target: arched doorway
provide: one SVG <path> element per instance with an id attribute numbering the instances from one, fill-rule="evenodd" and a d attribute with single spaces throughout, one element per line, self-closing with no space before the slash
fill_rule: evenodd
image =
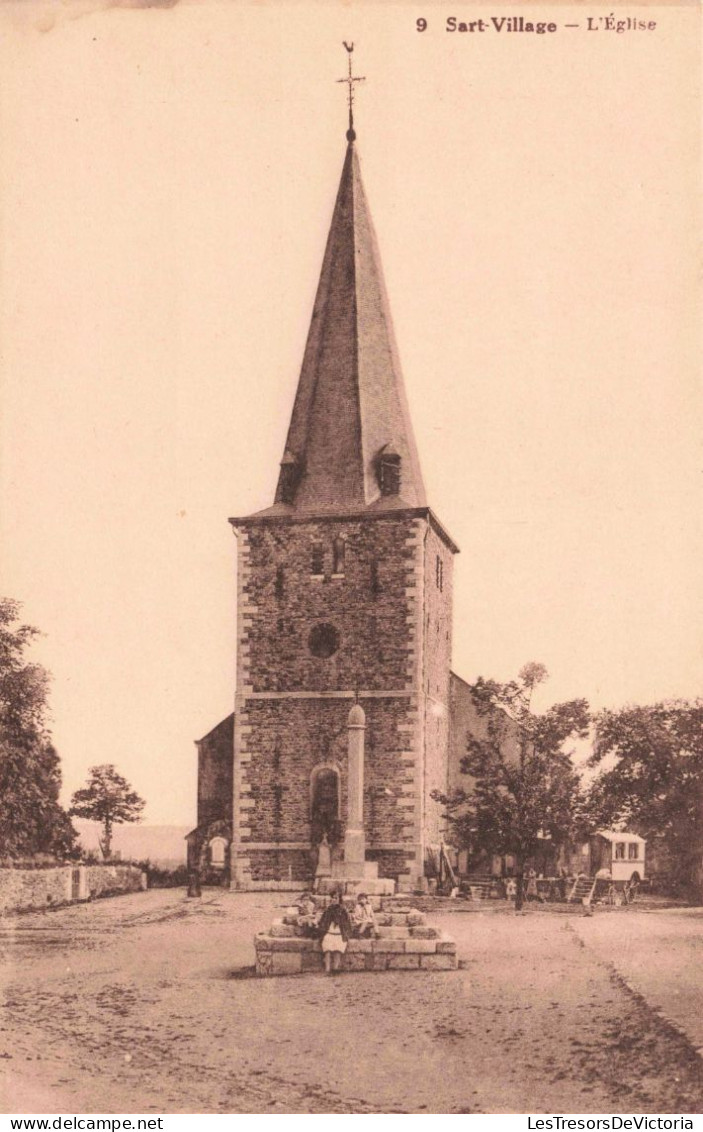
<path id="1" fill-rule="evenodd" d="M 325 764 L 313 770 L 311 778 L 311 840 L 313 845 L 318 845 L 325 833 L 332 846 L 340 839 L 340 777 L 339 770 L 335 765 Z"/>

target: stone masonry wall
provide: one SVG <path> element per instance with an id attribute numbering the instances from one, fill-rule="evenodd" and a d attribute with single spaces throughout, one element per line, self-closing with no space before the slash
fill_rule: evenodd
<path id="1" fill-rule="evenodd" d="M 450 736 L 448 778 L 448 787 L 451 792 L 458 789 L 471 790 L 474 781 L 472 777 L 461 773 L 461 761 L 467 753 L 469 739 L 474 738 L 482 742 L 488 735 L 488 717 L 478 714 L 469 685 L 452 672 L 450 688 Z"/>
<path id="2" fill-rule="evenodd" d="M 254 803 L 248 818 L 251 842 L 284 841 L 310 841 L 310 814 L 313 770 L 325 764 L 339 769 L 341 786 L 340 813 L 342 836 L 347 803 L 347 717 L 352 701 L 348 698 L 336 699 L 253 700 L 247 706 L 248 740 L 252 753 L 247 773 L 248 795 Z M 362 700 L 367 720 L 365 762 L 364 816 L 368 843 L 402 840 L 407 822 L 400 797 L 402 784 L 409 779 L 406 751 L 399 749 L 398 725 L 406 720 L 409 700 L 403 699 Z"/>
<path id="3" fill-rule="evenodd" d="M 239 643 L 246 648 L 251 688 L 253 692 L 322 691 L 356 688 L 404 690 L 408 683 L 407 659 L 411 638 L 406 618 L 406 586 L 408 566 L 412 563 L 413 551 L 404 541 L 412 529 L 412 520 L 398 517 L 371 521 L 324 521 L 290 524 L 263 524 L 249 527 L 245 540 L 240 539 L 240 552 L 246 557 L 247 575 L 242 592 L 247 607 L 255 607 L 255 615 L 243 618 Z M 339 647 L 334 655 L 323 659 L 312 655 L 307 642 L 312 628 L 321 623 L 334 625 L 339 635 Z M 333 540 L 345 540 L 344 574 L 333 574 Z M 322 547 L 323 574 L 312 574 L 313 544 Z"/>
<path id="4" fill-rule="evenodd" d="M 407 862 L 418 858 L 422 772 L 418 634 L 422 625 L 416 611 L 419 533 L 426 521 L 397 516 L 376 519 L 257 524 L 239 532 L 237 689 L 235 719 L 235 836 L 233 873 L 238 884 L 263 879 L 267 868 L 273 868 L 278 880 L 302 867 L 302 854 L 310 851 L 311 774 L 319 765 L 335 765 L 341 776 L 341 818 L 346 812 L 347 717 L 357 688 L 367 718 L 364 814 L 368 849 L 384 855 L 394 868 L 417 873 Z M 338 646 L 330 657 L 314 657 L 309 646 L 310 630 L 321 624 L 334 626 Z M 345 540 L 344 568 L 334 572 L 334 539 Z M 321 573 L 312 574 L 314 543 L 322 547 Z"/>
<path id="5" fill-rule="evenodd" d="M 413 878 L 415 874 L 414 866 L 415 858 L 415 853 L 412 849 L 408 851 L 391 849 L 387 850 L 371 848 L 367 850 L 367 859 L 378 862 L 379 867 L 378 871 L 380 877 L 396 878 L 403 877 Z"/>
<path id="6" fill-rule="evenodd" d="M 270 880 L 281 882 L 294 881 L 302 888 L 310 883 L 314 874 L 316 859 L 310 847 L 303 849 L 271 850 L 255 850 L 250 852 L 251 879 L 254 883 Z"/>
<path id="7" fill-rule="evenodd" d="M 196 743 L 198 750 L 198 785 L 197 818 L 198 827 L 205 826 L 215 821 L 221 820 L 231 823 L 232 809 L 232 779 L 234 718 L 232 714 L 215 727 L 209 734 Z"/>
<path id="8" fill-rule="evenodd" d="M 520 758 L 516 726 L 502 710 L 494 709 L 490 715 L 478 712 L 469 685 L 455 674 L 451 672 L 450 695 L 450 719 L 448 777 L 448 787 L 450 791 L 457 789 L 471 790 L 474 781 L 471 776 L 463 774 L 461 770 L 461 760 L 466 755 L 469 739 L 486 740 L 489 734 L 489 724 L 493 727 L 494 732 L 500 735 L 502 750 L 506 759 L 516 761 Z"/>
<path id="9" fill-rule="evenodd" d="M 422 683 L 424 703 L 425 757 L 424 798 L 424 832 L 426 845 L 438 845 L 443 825 L 441 808 L 430 796 L 433 790 L 445 791 L 447 787 L 447 770 L 449 735 L 450 701 L 449 683 L 452 642 L 452 605 L 453 553 L 431 526 L 425 542 L 424 569 L 424 645 Z"/>
<path id="10" fill-rule="evenodd" d="M 71 898 L 71 869 L 64 867 L 30 870 L 0 868 L 0 913 L 9 913 L 34 909 L 44 909 L 69 902 Z"/>
<path id="11" fill-rule="evenodd" d="M 86 884 L 87 894 L 92 898 L 135 892 L 146 889 L 146 874 L 136 866 L 125 864 L 103 864 L 86 867 Z"/>
<path id="12" fill-rule="evenodd" d="M 136 891 L 146 887 L 146 875 L 136 866 L 116 864 L 91 866 L 68 865 L 45 869 L 0 869 L 0 914 L 45 909 L 72 902 L 73 896 L 72 881 L 73 873 L 78 872 L 80 879 L 76 899 L 81 900 L 93 896 L 103 896 Z"/>

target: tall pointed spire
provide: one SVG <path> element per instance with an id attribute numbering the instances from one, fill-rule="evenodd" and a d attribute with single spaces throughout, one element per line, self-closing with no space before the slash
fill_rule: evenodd
<path id="1" fill-rule="evenodd" d="M 350 86 L 348 144 L 325 252 L 276 494 L 276 504 L 289 506 L 294 512 L 308 512 L 425 506 L 425 492 L 406 399 L 376 239 L 363 186 L 355 141 L 352 107 L 354 77 L 351 72 L 351 50 L 348 82 Z"/>

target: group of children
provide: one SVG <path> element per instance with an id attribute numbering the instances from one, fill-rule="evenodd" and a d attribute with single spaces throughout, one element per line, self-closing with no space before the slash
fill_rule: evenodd
<path id="1" fill-rule="evenodd" d="M 371 902 L 366 894 L 360 892 L 351 913 L 345 908 L 342 891 L 336 891 L 331 895 L 330 902 L 322 914 L 318 916 L 316 905 L 311 892 L 304 892 L 297 904 L 298 924 L 303 927 L 310 936 L 321 939 L 325 970 L 329 974 L 337 973 L 341 968 L 341 956 L 345 953 L 349 938 L 376 938 L 376 930 L 374 912 Z"/>

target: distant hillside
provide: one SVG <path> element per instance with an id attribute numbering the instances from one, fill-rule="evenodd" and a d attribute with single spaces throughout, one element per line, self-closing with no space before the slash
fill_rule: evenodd
<path id="1" fill-rule="evenodd" d="M 186 826 L 152 826 L 135 823 L 114 826 L 113 848 L 123 859 L 148 860 L 163 867 L 176 867 L 186 862 L 186 845 L 184 838 L 190 827 Z M 98 852 L 98 840 L 102 829 L 97 823 L 82 819 L 74 818 L 73 823 L 79 834 L 81 844 L 86 851 Z"/>

